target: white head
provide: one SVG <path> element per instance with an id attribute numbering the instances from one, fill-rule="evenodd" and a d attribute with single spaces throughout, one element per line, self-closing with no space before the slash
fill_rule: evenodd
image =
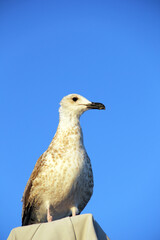
<path id="1" fill-rule="evenodd" d="M 76 117 L 79 118 L 82 114 L 84 112 L 90 109 L 105 109 L 105 106 L 103 104 L 99 103 L 92 102 L 88 100 L 82 96 L 77 94 L 71 94 L 66 96 L 61 100 L 60 104 L 61 106 L 59 110 L 60 114 L 60 116 L 63 115 L 72 117 Z"/>

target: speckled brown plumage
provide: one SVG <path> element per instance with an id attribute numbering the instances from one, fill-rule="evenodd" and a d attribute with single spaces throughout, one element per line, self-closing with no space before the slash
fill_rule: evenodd
<path id="1" fill-rule="evenodd" d="M 38 160 L 29 179 L 24 192 L 22 200 L 23 201 L 22 218 L 22 225 L 26 225 L 34 223 L 44 222 L 58 219 L 66 216 L 79 214 L 84 208 L 88 202 L 93 192 L 93 177 L 91 164 L 83 143 L 83 137 L 79 119 L 80 115 L 85 111 L 91 108 L 104 109 L 104 105 L 97 103 L 93 103 L 78 94 L 70 94 L 62 99 L 60 110 L 60 119 L 57 131 L 51 143 L 46 151 L 41 156 Z"/>

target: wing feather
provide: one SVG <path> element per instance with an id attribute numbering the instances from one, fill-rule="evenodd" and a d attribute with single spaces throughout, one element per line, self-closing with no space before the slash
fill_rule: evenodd
<path id="1" fill-rule="evenodd" d="M 41 170 L 41 168 L 43 164 L 43 153 L 37 161 L 34 168 L 32 173 L 26 185 L 23 195 L 22 200 L 23 204 L 22 211 L 22 225 L 28 225 L 28 222 L 30 222 L 30 219 L 33 214 L 32 213 L 32 212 L 34 208 L 34 200 L 33 198 L 31 202 L 29 202 L 32 188 L 32 185 L 34 180 L 38 175 Z"/>

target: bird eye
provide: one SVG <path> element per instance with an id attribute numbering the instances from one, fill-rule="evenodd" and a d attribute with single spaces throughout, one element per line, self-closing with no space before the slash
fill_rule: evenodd
<path id="1" fill-rule="evenodd" d="M 75 103 L 78 99 L 77 97 L 73 97 L 72 99 Z"/>

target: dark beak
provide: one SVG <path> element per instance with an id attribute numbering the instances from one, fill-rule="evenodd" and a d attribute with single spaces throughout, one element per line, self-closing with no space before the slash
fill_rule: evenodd
<path id="1" fill-rule="evenodd" d="M 89 104 L 86 105 L 88 109 L 96 109 L 103 110 L 101 109 L 105 110 L 105 107 L 102 103 L 92 102 L 93 103 Z"/>

